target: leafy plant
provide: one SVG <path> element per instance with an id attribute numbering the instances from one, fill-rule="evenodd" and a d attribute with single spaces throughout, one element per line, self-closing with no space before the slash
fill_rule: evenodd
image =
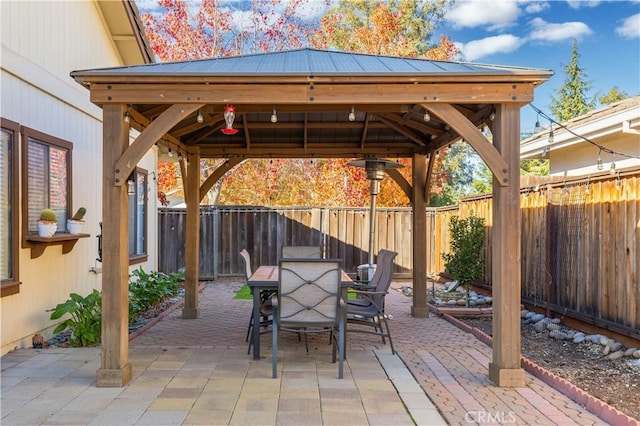
<path id="1" fill-rule="evenodd" d="M 482 274 L 484 267 L 485 260 L 483 255 L 483 251 L 485 239 L 485 219 L 471 216 L 466 219 L 461 219 L 457 216 L 452 216 L 450 220 L 449 228 L 451 235 L 451 253 L 443 253 L 442 257 L 445 262 L 445 269 L 453 278 L 466 288 L 468 293 L 470 283 L 479 278 Z"/>
<path id="2" fill-rule="evenodd" d="M 58 325 L 54 330 L 54 334 L 60 333 L 68 328 L 72 329 L 70 340 L 70 346 L 90 346 L 99 343 L 101 336 L 101 307 L 102 295 L 98 290 L 94 289 L 88 296 L 84 297 L 72 292 L 69 299 L 63 303 L 59 304 L 52 311 L 50 319 L 54 320 L 59 319 L 68 313 L 71 317 Z"/>
<path id="3" fill-rule="evenodd" d="M 178 293 L 181 281 L 184 279 L 184 271 L 173 272 L 167 275 L 161 272 L 145 272 L 142 267 L 132 272 L 131 278 L 129 282 L 129 323 L 136 322 L 140 314 L 159 304 L 167 298 L 174 296 Z"/>

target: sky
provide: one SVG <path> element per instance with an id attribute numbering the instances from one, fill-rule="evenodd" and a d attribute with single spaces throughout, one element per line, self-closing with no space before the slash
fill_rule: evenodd
<path id="1" fill-rule="evenodd" d="M 573 41 L 576 40 L 579 56 L 579 63 L 591 88 L 586 94 L 589 99 L 606 94 L 614 86 L 631 96 L 640 95 L 640 0 L 616 1 L 585 0 L 553 1 L 522 0 L 457 0 L 447 12 L 443 23 L 434 35 L 433 41 L 438 40 L 441 35 L 447 35 L 458 47 L 464 56 L 464 61 L 488 64 L 517 66 L 552 70 L 555 74 L 550 80 L 535 89 L 533 105 L 552 117 L 550 105 L 566 78 L 564 66 L 570 64 Z M 521 133 L 532 133 L 537 117 L 536 112 L 528 105 L 521 109 Z M 326 6 L 324 0 L 307 0 L 306 12 L 309 18 L 316 18 Z M 157 4 L 157 0 L 137 0 L 136 4 L 142 13 L 152 10 Z M 239 10 L 243 8 L 240 0 L 231 0 L 231 8 Z"/>

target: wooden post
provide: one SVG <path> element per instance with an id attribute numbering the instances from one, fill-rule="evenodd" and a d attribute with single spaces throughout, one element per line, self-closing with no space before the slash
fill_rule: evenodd
<path id="1" fill-rule="evenodd" d="M 489 378 L 497 385 L 503 387 L 512 386 L 517 388 L 525 385 L 524 371 L 521 367 L 520 303 L 521 297 L 521 238 L 519 198 L 519 161 L 520 147 L 519 143 L 520 109 L 518 104 L 502 104 L 496 108 L 493 144 L 507 163 L 507 186 L 501 186 L 494 175 L 493 190 L 492 265 L 493 313 L 493 359 L 489 366 Z"/>
<path id="2" fill-rule="evenodd" d="M 185 319 L 193 319 L 198 318 L 199 253 L 199 233 L 200 217 L 199 213 L 200 191 L 200 157 L 199 153 L 188 153 L 189 163 L 187 167 L 186 191 L 186 196 L 185 200 L 187 205 L 186 222 L 185 255 L 185 292 L 184 307 L 182 311 L 182 317 Z"/>
<path id="3" fill-rule="evenodd" d="M 427 163 L 425 154 L 414 154 L 412 165 L 412 186 L 413 190 L 412 199 L 413 250 L 412 254 L 413 258 L 413 305 L 411 309 L 412 316 L 417 317 L 428 317 L 429 313 L 427 305 L 426 292 L 426 286 L 427 282 L 426 275 L 426 238 L 427 240 L 425 189 L 427 177 Z"/>
<path id="4" fill-rule="evenodd" d="M 129 146 L 129 126 L 123 121 L 126 105 L 116 105 L 108 104 L 103 107 L 103 201 L 102 210 L 103 224 L 102 233 L 103 255 L 102 300 L 101 368 L 97 372 L 97 387 L 123 387 L 132 379 L 132 368 L 128 360 L 128 271 L 129 261 L 128 238 L 128 202 L 127 185 L 116 186 L 116 163 Z"/>

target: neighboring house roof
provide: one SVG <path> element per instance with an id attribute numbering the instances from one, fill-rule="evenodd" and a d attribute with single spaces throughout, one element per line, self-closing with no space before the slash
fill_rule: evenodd
<path id="1" fill-rule="evenodd" d="M 597 156 L 607 154 L 606 158 L 600 158 L 604 161 L 616 161 L 620 164 L 633 165 L 640 164 L 640 94 L 612 104 L 589 112 L 581 116 L 571 119 L 559 125 L 553 124 L 553 142 L 549 143 L 549 127 L 521 141 L 521 159 L 543 158 L 549 156 L 551 163 L 551 173 L 554 174 L 554 154 L 557 153 L 556 158 L 562 158 L 563 163 L 561 167 L 565 174 L 576 174 L 577 169 L 584 173 L 590 172 L 588 165 L 581 161 L 580 155 L 575 155 L 571 164 L 569 156 L 573 154 L 584 154 L 587 149 L 592 152 L 589 166 L 596 166 Z M 609 150 L 629 155 L 635 157 L 637 161 L 629 161 L 628 157 L 620 156 L 615 160 Z M 561 171 L 559 167 L 555 167 L 556 174 Z"/>
<path id="2" fill-rule="evenodd" d="M 136 6 L 134 2 L 125 0 L 118 1 L 108 0 L 96 0 L 97 8 L 103 19 L 116 50 L 122 59 L 123 63 L 127 65 L 140 64 L 147 64 L 155 62 L 153 53 L 144 32 L 144 29 Z"/>
<path id="3" fill-rule="evenodd" d="M 153 76 L 250 76 L 276 76 L 280 78 L 284 76 L 320 76 L 329 75 L 352 76 L 392 76 L 396 78 L 403 76 L 444 77 L 482 75 L 493 81 L 492 77 L 509 76 L 511 81 L 514 76 L 535 76 L 537 82 L 542 70 L 546 77 L 550 77 L 553 73 L 547 70 L 528 68 L 430 60 L 426 59 L 383 56 L 306 48 L 295 50 L 176 62 L 168 62 L 137 66 L 105 68 L 72 72 L 73 77 L 99 75 L 134 76 L 138 75 Z"/>

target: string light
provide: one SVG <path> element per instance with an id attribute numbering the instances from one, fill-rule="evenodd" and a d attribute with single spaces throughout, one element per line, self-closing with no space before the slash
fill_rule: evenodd
<path id="1" fill-rule="evenodd" d="M 270 119 L 272 123 L 277 123 L 278 119 L 277 114 L 275 107 L 274 107 L 272 111 L 272 113 Z"/>
<path id="2" fill-rule="evenodd" d="M 173 153 L 170 146 L 169 148 L 168 146 L 168 155 L 169 157 L 173 157 Z"/>
<path id="3" fill-rule="evenodd" d="M 640 159 L 640 157 L 612 150 L 591 140 L 584 136 L 578 134 L 561 123 L 554 120 L 533 104 L 529 104 L 532 109 L 539 115 L 549 120 L 552 126 L 555 124 L 558 127 L 566 131 L 572 135 L 598 148 L 599 152 L 596 165 L 598 170 L 603 170 L 601 155 L 602 151 L 613 155 L 615 160 L 615 155 L 626 158 L 635 159 Z M 612 174 L 616 173 L 615 161 L 612 164 Z M 550 140 L 553 141 L 552 137 L 553 129 L 550 130 Z"/>
<path id="4" fill-rule="evenodd" d="M 492 107 L 489 117 L 490 120 L 493 121 L 495 120 L 496 115 L 495 108 Z"/>
<path id="5" fill-rule="evenodd" d="M 199 123 L 203 123 L 204 119 L 202 114 L 200 109 L 199 111 L 198 109 L 197 118 L 197 122 Z"/>
<path id="6" fill-rule="evenodd" d="M 348 120 L 352 122 L 355 121 L 356 117 L 355 114 L 355 110 L 353 106 L 352 106 L 348 115 Z"/>
<path id="7" fill-rule="evenodd" d="M 539 119 L 539 114 L 537 114 L 536 122 L 535 123 L 534 128 L 534 132 L 539 132 L 541 129 L 541 127 Z"/>
<path id="8" fill-rule="evenodd" d="M 551 144 L 554 142 L 554 138 L 553 123 L 550 123 L 550 129 L 548 139 L 548 143 Z"/>
<path id="9" fill-rule="evenodd" d="M 615 153 L 613 153 L 613 157 L 610 170 L 610 174 L 613 175 L 616 173 L 615 155 Z"/>
<path id="10" fill-rule="evenodd" d="M 542 150 L 541 157 L 544 158 L 547 156 L 549 149 L 547 146 L 544 146 Z"/>
<path id="11" fill-rule="evenodd" d="M 129 124 L 130 122 L 130 114 L 129 109 L 124 112 L 124 119 L 123 119 L 125 123 Z"/>
<path id="12" fill-rule="evenodd" d="M 615 184 L 616 189 L 620 190 L 622 186 L 622 182 L 620 178 L 620 172 L 617 173 L 617 178 Z"/>
<path id="13" fill-rule="evenodd" d="M 425 122 L 429 122 L 431 119 L 431 118 L 430 114 L 426 109 L 423 117 L 423 119 Z"/>

